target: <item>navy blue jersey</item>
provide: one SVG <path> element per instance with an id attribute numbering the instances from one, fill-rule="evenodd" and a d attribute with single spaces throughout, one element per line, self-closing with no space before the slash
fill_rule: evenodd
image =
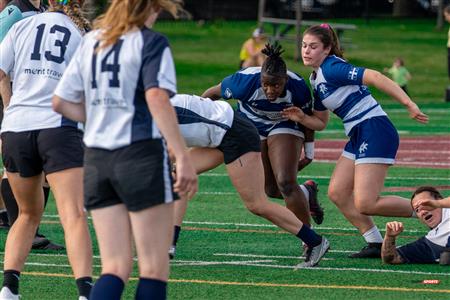
<path id="1" fill-rule="evenodd" d="M 253 122 L 257 128 L 266 125 L 274 125 L 287 119 L 282 117 L 281 111 L 290 106 L 297 106 L 307 113 L 311 113 L 312 100 L 311 93 L 304 81 L 300 76 L 292 72 L 288 71 L 288 80 L 286 84 L 285 92 L 277 99 L 273 101 L 268 100 L 261 86 L 261 67 L 251 67 L 238 72 L 225 78 L 221 84 L 221 94 L 224 99 L 238 99 L 238 110 Z"/>
<path id="2" fill-rule="evenodd" d="M 137 141 L 162 138 L 161 133 L 154 122 L 146 102 L 145 93 L 148 89 L 155 88 L 165 89 L 171 97 L 176 93 L 176 83 L 174 63 L 167 39 L 162 35 L 145 27 L 141 29 L 133 30 L 121 36 L 115 44 L 97 52 L 100 31 L 96 30 L 86 35 L 56 89 L 55 94 L 68 101 L 81 103 L 84 95 L 86 110 L 86 119 L 84 141 L 87 146 L 104 149 L 112 150 L 129 145 Z"/>

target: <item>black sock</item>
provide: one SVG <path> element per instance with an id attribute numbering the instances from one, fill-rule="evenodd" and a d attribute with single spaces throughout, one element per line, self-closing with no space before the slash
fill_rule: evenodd
<path id="1" fill-rule="evenodd" d="M 4 209 L 0 211 L 0 220 L 2 224 L 7 225 L 9 224 L 9 220 L 7 211 L 8 210 Z"/>
<path id="2" fill-rule="evenodd" d="M 314 247 L 318 245 L 322 242 L 322 237 L 319 235 L 307 225 L 303 224 L 303 225 L 297 235 L 302 241 L 310 247 Z"/>
<path id="3" fill-rule="evenodd" d="M 140 277 L 139 280 L 136 292 L 136 296 L 135 299 L 138 300 L 152 299 L 153 300 L 165 300 L 167 292 L 167 283 L 163 281 L 154 279 Z"/>
<path id="4" fill-rule="evenodd" d="M 181 227 L 176 225 L 174 227 L 174 233 L 172 245 L 175 246 L 176 246 L 177 242 L 179 238 L 180 230 L 181 232 Z"/>
<path id="5" fill-rule="evenodd" d="M 125 285 L 121 278 L 115 275 L 111 274 L 102 274 L 96 281 L 92 289 L 91 293 L 90 298 L 97 299 L 120 300 L 124 289 Z"/>
<path id="6" fill-rule="evenodd" d="M 10 226 L 12 226 L 18 216 L 18 208 L 17 203 L 12 191 L 11 187 L 7 178 L 3 178 L 2 180 L 1 187 L 0 191 L 6 208 L 7 210 L 9 221 Z"/>
<path id="7" fill-rule="evenodd" d="M 78 290 L 79 296 L 83 296 L 87 298 L 89 298 L 89 296 L 93 285 L 92 281 L 93 283 L 92 277 L 86 276 L 88 277 L 83 277 L 76 279 L 76 283 Z"/>
<path id="8" fill-rule="evenodd" d="M 20 272 L 15 270 L 5 270 L 4 273 L 4 277 L 3 284 L 4 288 L 5 286 L 9 288 L 13 294 L 17 295 L 19 286 Z"/>

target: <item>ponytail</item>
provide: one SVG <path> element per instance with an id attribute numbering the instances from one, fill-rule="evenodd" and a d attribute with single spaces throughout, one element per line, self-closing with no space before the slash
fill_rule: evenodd
<path id="1" fill-rule="evenodd" d="M 321 24 L 319 25 L 314 25 L 306 29 L 303 35 L 312 35 L 317 37 L 323 44 L 325 49 L 326 48 L 330 47 L 330 55 L 336 55 L 337 57 L 344 58 L 342 49 L 341 49 L 339 40 L 337 34 L 329 24 Z"/>

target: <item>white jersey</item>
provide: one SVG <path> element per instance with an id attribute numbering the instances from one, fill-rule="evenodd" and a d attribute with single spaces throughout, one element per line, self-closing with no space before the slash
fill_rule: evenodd
<path id="1" fill-rule="evenodd" d="M 13 93 L 9 105 L 5 111 L 1 132 L 18 132 L 65 126 L 76 126 L 75 122 L 68 120 L 52 110 L 51 101 L 55 88 L 81 40 L 81 33 L 73 22 L 65 14 L 54 12 L 50 12 L 35 15 L 22 20 L 13 25 L 0 46 L 0 69 L 9 74 L 13 71 Z"/>
<path id="2" fill-rule="evenodd" d="M 444 247 L 446 246 L 447 242 L 450 237 L 450 208 L 443 208 L 442 211 L 442 219 L 440 223 L 434 228 L 429 231 L 425 238 L 437 245 Z"/>
<path id="3" fill-rule="evenodd" d="M 154 122 L 147 105 L 145 97 L 145 91 L 151 88 L 161 88 L 167 90 L 170 96 L 176 93 L 176 83 L 174 63 L 167 39 L 162 35 L 144 27 L 145 28 L 133 30 L 123 35 L 115 45 L 96 51 L 99 43 L 98 38 L 100 31 L 93 31 L 85 36 L 71 63 L 66 71 L 55 92 L 59 97 L 71 102 L 81 103 L 84 93 L 86 112 L 86 119 L 84 139 L 86 146 L 110 150 L 126 146 L 137 141 L 162 138 L 159 130 Z"/>
<path id="4" fill-rule="evenodd" d="M 180 127 L 180 131 L 185 140 L 188 147 L 202 147 L 215 148 L 219 146 L 226 132 L 231 128 L 234 116 L 234 112 L 231 106 L 226 101 L 213 101 L 210 99 L 192 95 L 186 95 L 180 94 L 175 96 L 170 100 L 176 111 Z"/>

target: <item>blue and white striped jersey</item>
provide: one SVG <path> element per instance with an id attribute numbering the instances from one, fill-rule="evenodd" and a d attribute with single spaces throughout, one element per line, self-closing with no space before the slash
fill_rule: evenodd
<path id="1" fill-rule="evenodd" d="M 310 80 L 314 96 L 314 109 L 318 111 L 330 110 L 343 120 L 346 134 L 348 135 L 353 127 L 357 124 L 372 117 L 379 116 L 385 116 L 386 114 L 381 107 L 373 97 L 367 87 L 362 83 L 364 68 L 356 67 L 348 63 L 342 59 L 333 55 L 327 57 L 316 72 L 311 75 Z"/>
<path id="2" fill-rule="evenodd" d="M 238 110 L 247 116 L 253 123 L 275 124 L 288 119 L 282 117 L 281 112 L 284 108 L 291 106 L 296 106 L 301 108 L 306 112 L 310 112 L 312 101 L 311 93 L 304 81 L 300 76 L 288 70 L 288 79 L 284 94 L 274 101 L 269 101 L 266 96 L 261 86 L 261 67 L 251 67 L 238 72 L 225 78 L 221 84 L 221 90 L 222 98 L 227 99 L 238 99 Z"/>
<path id="3" fill-rule="evenodd" d="M 13 71 L 12 79 L 13 83 L 12 94 L 9 105 L 5 111 L 1 131 L 18 132 L 64 126 L 76 126 L 75 122 L 68 120 L 52 110 L 51 101 L 55 88 L 78 46 L 81 39 L 81 33 L 74 23 L 65 14 L 54 12 L 47 12 L 29 17 L 18 22 L 13 25 L 0 45 L 0 67 L 7 75 Z"/>
<path id="4" fill-rule="evenodd" d="M 147 105 L 145 97 L 145 91 L 151 88 L 161 88 L 167 90 L 169 97 L 176 93 L 176 83 L 174 63 L 167 39 L 162 35 L 145 27 L 141 29 L 137 28 L 125 34 L 112 46 L 96 51 L 99 44 L 98 38 L 100 31 L 91 32 L 85 36 L 71 63 L 68 67 L 56 89 L 55 94 L 68 101 L 79 103 L 83 102 L 83 93 L 86 110 L 86 119 L 84 139 L 85 144 L 90 147 L 112 150 L 129 145 L 137 141 L 162 138 L 161 133 L 154 122 Z"/>
<path id="5" fill-rule="evenodd" d="M 213 101 L 208 98 L 204 98 L 193 95 L 178 94 L 170 100 L 176 111 L 180 127 L 180 131 L 185 140 L 188 147 L 202 147 L 215 148 L 219 146 L 226 132 L 231 128 L 234 116 L 234 112 L 230 104 L 224 101 Z"/>

